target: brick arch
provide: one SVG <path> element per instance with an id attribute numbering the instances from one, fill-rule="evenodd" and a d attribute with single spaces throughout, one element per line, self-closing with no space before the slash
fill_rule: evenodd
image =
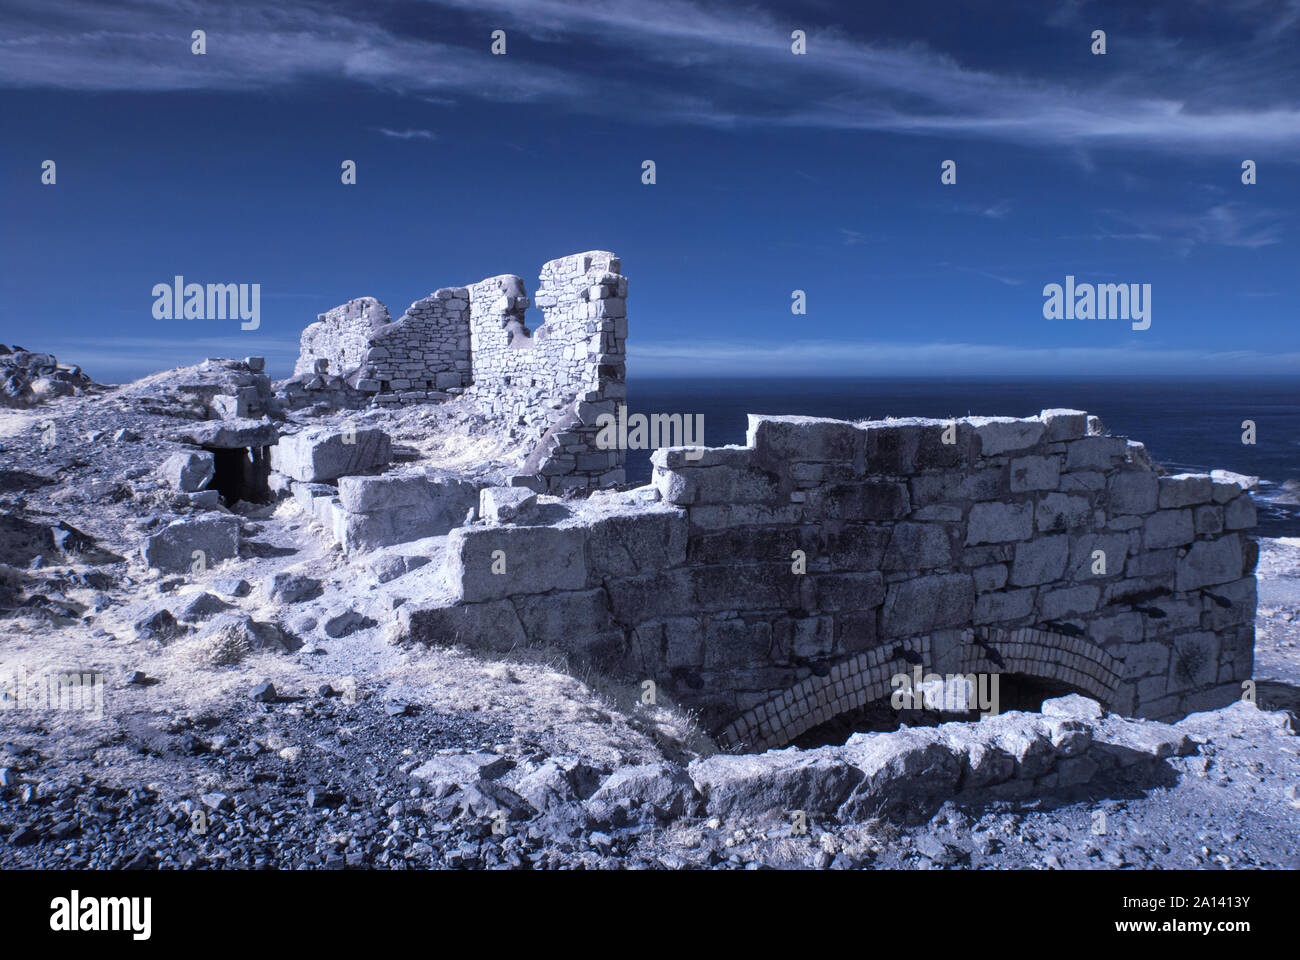
<path id="1" fill-rule="evenodd" d="M 899 673 L 910 673 L 914 666 L 893 653 L 897 646 L 875 648 L 833 666 L 826 677 L 812 676 L 742 713 L 718 733 L 715 740 L 725 749 L 740 746 L 755 751 L 784 746 L 800 734 L 839 715 L 890 695 L 894 690 L 890 680 Z M 999 654 L 1002 664 L 994 663 L 972 629 L 963 632 L 960 663 L 956 673 L 1023 674 L 1064 683 L 1111 708 L 1121 685 L 1121 665 L 1092 640 L 1028 628 L 1012 630 L 989 630 L 983 640 Z M 920 654 L 925 672 L 945 673 L 932 665 L 929 637 L 914 639 L 901 646 Z"/>

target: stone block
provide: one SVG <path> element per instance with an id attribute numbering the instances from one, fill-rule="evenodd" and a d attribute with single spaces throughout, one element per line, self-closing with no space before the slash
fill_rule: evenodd
<path id="1" fill-rule="evenodd" d="M 1196 535 L 1217 534 L 1223 532 L 1224 522 L 1224 513 L 1222 507 L 1214 504 L 1205 504 L 1194 508 L 1194 523 Z"/>
<path id="2" fill-rule="evenodd" d="M 987 457 L 1031 449 L 1041 441 L 1046 431 L 1046 425 L 1039 419 L 1030 420 L 994 417 L 971 417 L 966 420 L 971 426 L 980 445 L 980 455 Z"/>
<path id="3" fill-rule="evenodd" d="M 750 414 L 748 419 L 747 444 L 764 463 L 782 464 L 797 461 L 825 462 L 834 461 L 854 463 L 861 465 L 865 462 L 866 432 L 856 424 L 830 419 L 795 416 L 763 416 Z"/>
<path id="4" fill-rule="evenodd" d="M 918 729 L 886 734 L 858 733 L 849 738 L 842 751 L 843 758 L 863 776 L 839 812 L 840 818 L 861 819 L 876 815 L 884 807 L 903 808 L 916 806 L 954 793 L 964 768 L 963 757 L 938 730 Z"/>
<path id="5" fill-rule="evenodd" d="M 641 513 L 610 516 L 591 524 L 587 531 L 589 572 L 593 582 L 611 578 L 627 577 L 663 568 L 679 566 L 686 562 L 687 534 L 688 527 L 685 512 L 680 510 L 649 510 Z"/>
<path id="6" fill-rule="evenodd" d="M 1066 471 L 1097 471 L 1106 472 L 1112 469 L 1117 462 L 1122 462 L 1126 456 L 1127 441 L 1123 438 L 1104 436 L 1091 436 L 1069 442 L 1066 446 Z"/>
<path id="7" fill-rule="evenodd" d="M 707 812 L 712 816 L 754 818 L 770 815 L 772 811 L 803 811 L 812 816 L 834 814 L 850 795 L 863 776 L 862 771 L 834 755 L 817 751 L 768 751 L 760 756 L 718 754 L 690 763 L 688 772 L 696 788 L 705 798 Z"/>
<path id="8" fill-rule="evenodd" d="M 998 563 L 978 567 L 972 571 L 975 588 L 978 593 L 1001 589 L 1007 583 L 1008 571 L 1007 565 Z"/>
<path id="9" fill-rule="evenodd" d="M 655 762 L 639 765 L 620 767 L 603 782 L 600 787 L 586 802 L 587 810 L 598 820 L 611 820 L 621 806 L 634 809 L 646 806 L 652 809 L 660 820 L 670 820 L 695 813 L 699 807 L 700 799 L 693 782 L 684 769 L 674 763 Z"/>
<path id="10" fill-rule="evenodd" d="M 381 430 L 368 428 L 345 432 L 329 428 L 313 428 L 281 439 L 271 450 L 271 465 L 273 469 L 302 482 L 319 482 L 365 472 L 387 464 L 393 459 L 388 435 Z"/>
<path id="11" fill-rule="evenodd" d="M 1232 500 L 1244 491 L 1248 491 L 1258 486 L 1259 478 L 1240 474 L 1224 470 L 1212 470 L 1210 474 L 1212 487 L 1212 498 L 1215 503 L 1222 504 Z"/>
<path id="12" fill-rule="evenodd" d="M 1125 571 L 1129 545 L 1129 536 L 1123 533 L 1087 533 L 1072 536 L 1070 540 L 1070 555 L 1065 576 L 1067 580 L 1086 581 L 1100 578 L 1121 576 Z M 1101 552 L 1100 558 L 1095 554 Z"/>
<path id="13" fill-rule="evenodd" d="M 1248 494 L 1244 494 L 1228 502 L 1224 509 L 1224 527 L 1229 530 L 1240 530 L 1252 528 L 1256 525 L 1257 520 L 1255 504 Z"/>
<path id="14" fill-rule="evenodd" d="M 145 539 L 142 545 L 142 557 L 146 566 L 167 573 L 192 573 L 196 563 L 201 563 L 200 572 L 224 560 L 238 558 L 240 539 L 240 526 L 237 518 L 224 516 L 177 520 Z"/>
<path id="15" fill-rule="evenodd" d="M 523 594 L 545 593 L 554 590 L 581 590 L 587 586 L 583 530 L 579 528 L 494 526 L 479 528 L 460 527 L 450 532 L 445 565 L 447 580 L 457 598 L 467 602 L 494 599 Z"/>
<path id="16" fill-rule="evenodd" d="M 1206 630 L 1175 637 L 1171 653 L 1167 692 L 1182 691 L 1217 683 L 1219 644 L 1217 635 Z"/>
<path id="17" fill-rule="evenodd" d="M 1028 502 L 1020 503 L 1005 503 L 993 501 L 976 503 L 971 507 L 967 528 L 966 545 L 1025 540 L 1033 534 L 1033 504 Z"/>
<path id="18" fill-rule="evenodd" d="M 194 492 L 206 489 L 215 475 L 215 462 L 213 453 L 204 452 L 179 452 L 172 455 L 159 467 L 159 476 L 174 489 L 180 492 Z"/>
<path id="19" fill-rule="evenodd" d="M 1086 412 L 1067 409 L 1048 409 L 1040 412 L 1039 418 L 1045 424 L 1045 434 L 1043 439 L 1047 442 L 1078 440 L 1088 435 L 1088 416 Z"/>
<path id="20" fill-rule="evenodd" d="M 1195 536 L 1193 516 L 1189 509 L 1180 510 L 1162 510 L 1147 517 L 1143 529 L 1143 546 L 1148 550 L 1152 550 L 1183 545 L 1191 542 Z"/>
<path id="21" fill-rule="evenodd" d="M 1143 471 L 1126 471 L 1115 474 L 1109 481 L 1108 512 L 1110 516 L 1149 514 L 1157 509 L 1159 478 L 1154 474 Z"/>
<path id="22" fill-rule="evenodd" d="M 883 577 L 878 571 L 811 575 L 816 591 L 816 609 L 829 612 L 871 609 L 879 605 L 885 598 L 885 587 Z"/>
<path id="23" fill-rule="evenodd" d="M 1241 578 L 1243 570 L 1243 556 L 1240 536 L 1230 535 L 1217 540 L 1196 541 L 1178 562 L 1176 574 L 1175 588 L 1180 592 L 1236 581 Z"/>
<path id="24" fill-rule="evenodd" d="M 979 624 L 1014 621 L 1028 616 L 1033 612 L 1035 591 L 1031 589 L 1015 590 L 984 593 L 979 596 L 976 602 L 973 622 Z"/>
<path id="25" fill-rule="evenodd" d="M 1093 513 L 1091 504 L 1087 497 L 1060 493 L 1050 493 L 1040 498 L 1035 509 L 1036 527 L 1040 532 L 1055 533 L 1090 526 L 1093 520 Z"/>
<path id="26" fill-rule="evenodd" d="M 1010 491 L 1015 492 L 1056 490 L 1060 477 L 1060 458 L 1053 456 L 1031 456 L 1014 459 L 1010 462 L 1009 471 Z"/>
<path id="27" fill-rule="evenodd" d="M 398 608 L 396 616 L 401 633 L 413 641 L 446 645 L 459 644 L 475 649 L 483 649 L 505 652 L 526 646 L 527 640 L 514 606 L 508 599 L 484 603 L 461 603 L 443 606 L 434 605 L 423 607 L 406 604 Z"/>
<path id="28" fill-rule="evenodd" d="M 953 468 L 966 465 L 972 434 L 969 426 L 961 421 L 907 420 L 868 421 L 863 424 L 867 434 L 867 462 L 872 472 L 894 476 L 906 476 L 924 470 L 943 468 Z M 944 443 L 945 434 L 951 435 L 953 426 L 956 431 L 956 443 Z"/>
<path id="29" fill-rule="evenodd" d="M 488 487 L 479 491 L 479 517 L 490 523 L 526 522 L 528 517 L 536 513 L 537 494 L 526 487 Z"/>
<path id="30" fill-rule="evenodd" d="M 1076 694 L 1070 694 L 1065 696 L 1043 700 L 1039 711 L 1046 716 L 1072 717 L 1087 720 L 1100 719 L 1105 712 L 1099 702 L 1093 699 Z"/>
<path id="31" fill-rule="evenodd" d="M 1064 571 L 1069 552 L 1069 538 L 1063 535 L 1044 537 L 1017 545 L 1014 560 L 1008 581 L 1015 586 L 1028 586 L 1046 583 L 1060 579 Z"/>
<path id="32" fill-rule="evenodd" d="M 953 564 L 954 543 L 947 527 L 941 525 L 910 522 L 900 522 L 892 526 L 890 542 L 883 563 L 883 570 L 920 570 L 949 566 Z"/>
<path id="33" fill-rule="evenodd" d="M 1210 475 L 1186 473 L 1159 477 L 1159 508 L 1166 509 L 1182 507 L 1210 502 L 1212 494 L 1212 483 Z"/>
<path id="34" fill-rule="evenodd" d="M 340 478 L 338 487 L 344 549 L 349 552 L 370 550 L 432 536 L 440 536 L 466 523 L 478 506 L 479 490 L 473 482 L 452 478 L 432 477 L 421 471 L 370 477 L 347 476 Z"/>
<path id="35" fill-rule="evenodd" d="M 1095 612 L 1100 595 L 1100 588 L 1089 585 L 1079 586 L 1040 591 L 1039 602 L 1040 616 L 1045 620 L 1075 617 Z"/>
<path id="36" fill-rule="evenodd" d="M 559 592 L 540 600 L 533 597 L 523 597 L 514 602 L 525 634 L 531 644 L 547 644 L 566 648 L 578 645 L 582 639 L 611 630 L 615 626 L 610 614 L 608 597 L 603 589 Z"/>
<path id="37" fill-rule="evenodd" d="M 889 585 L 882 613 L 882 629 L 887 637 L 913 636 L 944 628 L 964 625 L 971 617 L 974 605 L 974 585 L 970 574 L 949 574 L 919 577 Z"/>

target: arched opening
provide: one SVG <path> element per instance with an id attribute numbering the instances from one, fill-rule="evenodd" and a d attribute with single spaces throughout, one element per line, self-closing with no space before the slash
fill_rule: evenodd
<path id="1" fill-rule="evenodd" d="M 939 697 L 934 709 L 922 706 L 898 708 L 886 697 L 843 712 L 807 730 L 793 738 L 788 745 L 805 749 L 842 745 L 855 733 L 896 731 L 905 725 L 909 727 L 935 726 L 950 722 L 978 722 L 987 710 L 980 707 L 980 697 L 994 695 L 997 712 L 1021 711 L 1039 712 L 1043 701 L 1073 693 L 1091 695 L 1061 680 L 1021 673 L 989 673 L 975 680 L 976 687 L 969 699 L 953 697 L 946 702 Z M 970 709 L 960 709 L 964 699 Z M 977 686 L 982 680 L 985 686 L 982 692 Z"/>
<path id="2" fill-rule="evenodd" d="M 894 681 L 898 676 L 917 676 L 921 681 L 936 673 L 942 677 L 998 677 L 999 710 L 1038 708 L 1044 699 L 1075 691 L 1111 707 L 1119 690 L 1121 667 L 1104 649 L 1086 638 L 1030 628 L 990 631 L 982 635 L 966 630 L 954 670 L 948 672 L 934 670 L 929 636 L 863 653 L 834 665 L 824 676 L 811 676 L 746 711 L 714 735 L 720 746 L 753 752 L 796 744 L 804 734 L 827 724 L 832 727 L 807 740 L 819 740 L 821 746 L 852 724 L 844 738 L 863 729 L 893 729 L 906 720 L 887 719 L 878 704 L 891 714 L 900 713 L 889 700 L 900 685 Z M 955 719 L 977 719 L 970 710 L 925 710 L 920 713 L 941 715 L 937 722 Z M 1002 701 L 1003 676 L 1010 699 Z"/>

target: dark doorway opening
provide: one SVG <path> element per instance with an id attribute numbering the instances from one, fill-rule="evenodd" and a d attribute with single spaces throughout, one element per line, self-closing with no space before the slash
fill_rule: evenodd
<path id="1" fill-rule="evenodd" d="M 268 482 L 269 474 L 269 451 L 266 447 L 238 448 L 206 448 L 213 454 L 215 474 L 209 488 L 216 490 L 226 506 L 231 506 L 240 500 L 255 504 L 266 504 L 272 500 Z"/>
<path id="2" fill-rule="evenodd" d="M 855 733 L 896 731 L 904 724 L 910 727 L 933 726 L 949 722 L 975 722 L 985 715 L 981 710 L 951 711 L 928 709 L 896 709 L 888 696 L 859 708 L 842 713 L 796 737 L 790 744 L 805 750 L 825 746 L 841 746 Z M 1029 675 L 1013 674 L 997 674 L 997 712 L 1002 713 L 1010 711 L 1039 712 L 1044 700 L 1076 693 L 1088 695 L 1063 682 Z"/>

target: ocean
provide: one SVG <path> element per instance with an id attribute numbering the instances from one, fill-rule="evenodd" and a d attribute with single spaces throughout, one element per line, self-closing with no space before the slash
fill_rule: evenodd
<path id="1" fill-rule="evenodd" d="M 681 379 L 629 377 L 628 412 L 703 415 L 705 445 L 744 444 L 748 413 L 793 414 L 852 420 L 887 417 L 1030 416 L 1045 408 L 1078 408 L 1101 418 L 1110 432 L 1143 442 L 1155 460 L 1173 472 L 1225 469 L 1262 478 L 1254 494 L 1259 514 L 1259 536 L 1300 536 L 1300 504 L 1284 502 L 1300 499 L 1300 380 L 1272 378 L 1250 380 L 1153 378 L 1145 381 L 1113 378 L 1063 379 L 858 379 L 854 378 L 784 379 Z M 649 450 L 628 451 L 628 480 L 640 482 L 650 479 Z M 1254 421 L 1256 443 L 1243 443 L 1243 422 Z"/>

